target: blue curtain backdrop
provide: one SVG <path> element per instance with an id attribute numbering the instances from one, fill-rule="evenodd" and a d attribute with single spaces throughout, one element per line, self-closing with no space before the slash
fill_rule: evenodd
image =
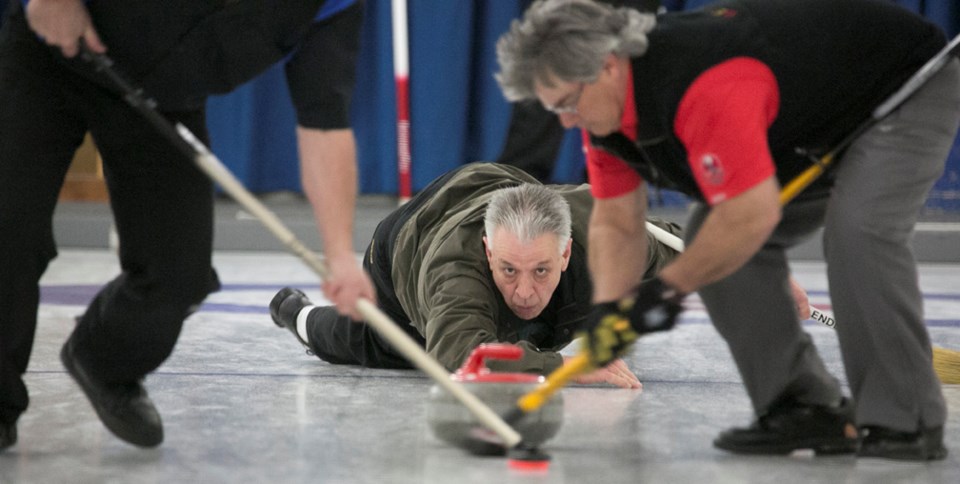
<path id="1" fill-rule="evenodd" d="M 492 76 L 496 69 L 494 46 L 497 38 L 521 12 L 527 0 L 408 0 L 410 55 L 411 138 L 414 190 L 422 189 L 430 180 L 463 163 L 493 159 L 499 154 L 506 132 L 509 110 Z M 208 119 L 214 150 L 252 191 L 300 190 L 294 131 L 294 117 L 281 67 L 276 67 L 230 94 L 210 99 Z M 352 117 L 357 138 L 362 194 L 396 194 L 396 111 L 392 62 L 390 0 L 367 0 Z M 960 3 L 955 0 L 896 0 L 901 5 L 936 21 L 951 37 L 960 31 Z M 935 208 L 960 212 L 960 143 L 959 139 L 943 177 L 937 184 L 928 205 Z M 578 134 L 571 132 L 566 138 L 552 179 L 557 182 L 579 182 L 584 169 Z M 693 9 L 709 3 L 704 0 L 662 0 L 669 10 Z M 682 203 L 682 197 L 664 196 L 666 204 Z"/>

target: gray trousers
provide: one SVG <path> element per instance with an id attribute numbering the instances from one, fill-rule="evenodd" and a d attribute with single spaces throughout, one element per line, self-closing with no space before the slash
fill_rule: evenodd
<path id="1" fill-rule="evenodd" d="M 736 273 L 699 291 L 715 327 L 728 343 L 757 415 L 763 415 L 774 405 L 784 400 L 810 404 L 835 404 L 842 395 L 839 383 L 825 368 L 811 340 L 798 323 L 788 286 L 789 270 L 784 252 L 823 225 L 824 252 L 837 333 L 859 425 L 878 425 L 905 432 L 943 425 L 947 415 L 940 383 L 932 367 L 931 346 L 924 322 L 916 265 L 910 243 L 916 221 L 931 188 L 941 174 L 960 122 L 960 61 L 954 60 L 895 112 L 856 140 L 839 161 L 834 173 L 836 182 L 827 199 L 792 202 L 784 208 L 782 221 L 762 249 Z M 694 208 L 687 228 L 687 241 L 693 240 L 710 208 L 699 204 Z"/>

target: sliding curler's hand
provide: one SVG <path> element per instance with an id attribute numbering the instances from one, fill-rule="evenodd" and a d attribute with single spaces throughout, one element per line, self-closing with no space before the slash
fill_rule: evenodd
<path id="1" fill-rule="evenodd" d="M 676 319 L 682 308 L 681 303 L 685 295 L 672 288 L 657 277 L 641 285 L 636 295 L 623 298 L 619 300 L 596 304 L 582 329 L 583 346 L 592 365 L 598 368 L 603 367 L 625 354 L 632 344 L 640 335 L 652 332 L 669 330 L 674 326 Z"/>

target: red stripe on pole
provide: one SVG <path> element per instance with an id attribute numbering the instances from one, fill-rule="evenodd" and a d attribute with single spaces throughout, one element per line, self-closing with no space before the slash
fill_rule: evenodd
<path id="1" fill-rule="evenodd" d="M 411 164 L 410 131 L 409 88 L 408 78 L 399 76 L 396 80 L 397 98 L 397 125 L 398 147 L 398 185 L 401 202 L 408 200 L 412 195 Z"/>

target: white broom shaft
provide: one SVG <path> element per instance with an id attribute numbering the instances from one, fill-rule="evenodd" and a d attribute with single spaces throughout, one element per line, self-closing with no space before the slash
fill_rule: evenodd
<path id="1" fill-rule="evenodd" d="M 460 384 L 452 380 L 448 372 L 431 357 L 408 335 L 370 301 L 358 300 L 357 309 L 361 315 L 403 355 L 466 406 L 482 423 L 493 431 L 511 448 L 521 441 L 521 436 L 493 411 Z M 250 193 L 222 163 L 183 124 L 177 124 L 176 128 L 181 137 L 194 148 L 197 153 L 195 160 L 198 166 L 227 191 L 231 196 L 266 226 L 276 237 L 301 258 L 323 279 L 328 275 L 327 268 L 317 256 L 303 245 L 278 217 Z"/>
<path id="2" fill-rule="evenodd" d="M 507 447 L 515 447 L 523 438 L 498 415 L 460 384 L 451 379 L 449 373 L 422 349 L 416 342 L 375 306 L 369 300 L 359 300 L 357 307 L 367 321 L 371 323 L 380 333 L 408 359 L 449 392 L 470 410 L 484 426 L 495 432 L 504 442 Z"/>
<path id="3" fill-rule="evenodd" d="M 683 240 L 671 233 L 647 221 L 646 228 L 657 240 L 678 252 L 683 252 L 685 248 Z M 810 319 L 820 322 L 830 327 L 834 327 L 836 325 L 834 318 L 817 309 L 811 305 L 809 309 L 811 313 Z"/>
<path id="4" fill-rule="evenodd" d="M 328 277 L 327 268 L 314 253 L 305 247 L 296 237 L 279 219 L 273 212 L 268 209 L 253 196 L 206 146 L 196 138 L 190 130 L 178 122 L 175 127 L 178 133 L 196 152 L 195 161 L 199 167 L 218 183 L 238 202 L 249 211 L 260 221 L 287 247 L 302 259 L 322 278 Z"/>
<path id="5" fill-rule="evenodd" d="M 654 235 L 657 240 L 678 252 L 683 252 L 685 248 L 683 240 L 671 233 L 647 221 L 646 226 L 647 231 Z"/>
<path id="6" fill-rule="evenodd" d="M 873 120 L 879 120 L 885 117 L 912 95 L 931 78 L 935 75 L 954 57 L 960 52 L 960 35 L 956 35 L 945 47 L 929 60 L 915 73 L 894 93 L 873 111 L 872 116 Z"/>

